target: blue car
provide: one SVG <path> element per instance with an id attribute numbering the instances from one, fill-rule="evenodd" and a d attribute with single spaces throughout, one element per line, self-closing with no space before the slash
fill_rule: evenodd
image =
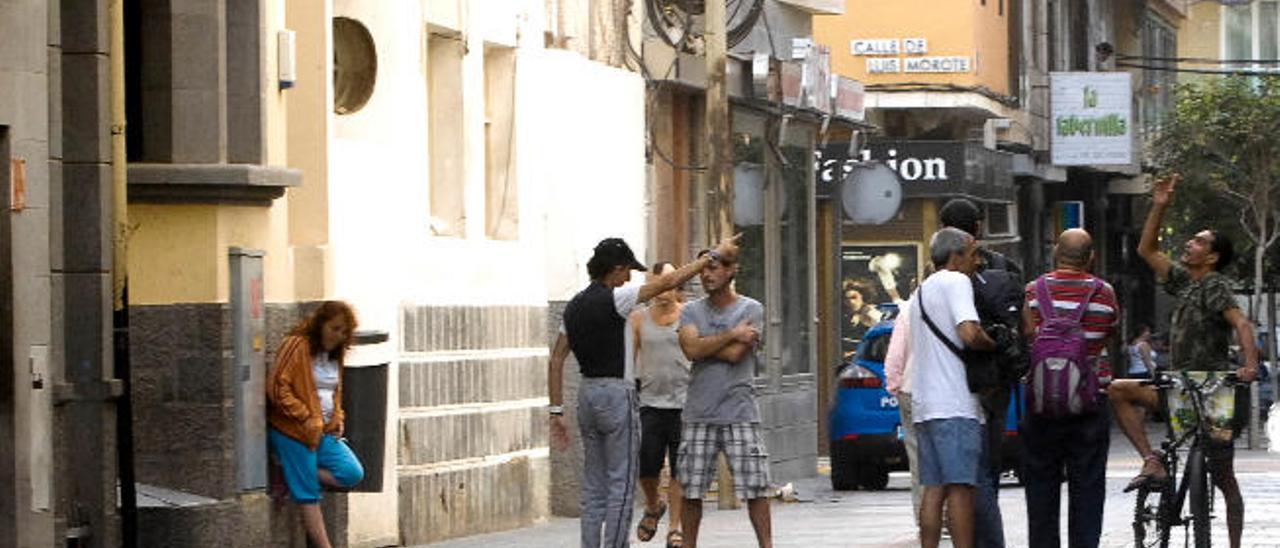
<path id="1" fill-rule="evenodd" d="M 850 360 L 840 365 L 836 375 L 836 398 L 829 415 L 831 481 L 834 490 L 851 490 L 859 487 L 870 490 L 882 490 L 887 486 L 890 472 L 908 470 L 897 398 L 885 389 L 884 361 L 893 329 L 892 319 L 885 319 L 867 331 Z M 1017 471 L 1019 450 L 1017 424 L 1024 410 L 1019 384 L 1009 406 L 1002 452 L 1002 466 L 1005 471 Z M 886 318 L 891 318 L 897 309 L 886 307 Z"/>

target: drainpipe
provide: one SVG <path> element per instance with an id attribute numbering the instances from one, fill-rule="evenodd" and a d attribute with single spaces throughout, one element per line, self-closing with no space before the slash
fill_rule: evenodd
<path id="1" fill-rule="evenodd" d="M 137 511 L 134 466 L 128 324 L 127 271 L 128 216 L 127 209 L 127 168 L 125 87 L 124 0 L 108 0 L 111 143 L 113 190 L 113 253 L 112 270 L 113 292 L 113 355 L 114 375 L 122 382 L 123 392 L 117 403 L 117 459 L 121 504 L 120 510 L 122 547 L 130 548 L 137 546 Z"/>

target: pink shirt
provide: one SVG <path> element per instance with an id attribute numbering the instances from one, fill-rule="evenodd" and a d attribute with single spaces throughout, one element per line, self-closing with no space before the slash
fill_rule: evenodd
<path id="1" fill-rule="evenodd" d="M 910 307 L 904 302 L 899 308 L 900 312 L 895 320 L 894 326 L 885 360 L 886 389 L 893 394 L 901 392 L 910 393 L 910 375 L 911 361 L 908 354 L 910 330 L 909 312 Z"/>

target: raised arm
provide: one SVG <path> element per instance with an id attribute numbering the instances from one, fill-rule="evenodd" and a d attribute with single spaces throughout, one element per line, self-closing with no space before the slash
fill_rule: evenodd
<path id="1" fill-rule="evenodd" d="M 704 269 L 711 259 L 710 253 L 682 266 L 675 271 L 653 277 L 640 288 L 637 299 L 637 303 L 643 303 L 664 292 L 675 288 L 692 278 Z M 719 243 L 715 248 L 715 253 L 719 256 L 731 261 L 735 260 L 738 252 L 737 240 L 741 237 L 741 232 Z"/>
<path id="2" fill-rule="evenodd" d="M 1153 187 L 1152 198 L 1152 205 L 1145 222 L 1137 251 L 1155 273 L 1157 280 L 1166 280 L 1171 267 L 1170 259 L 1158 250 L 1159 233 L 1167 207 L 1172 201 L 1176 186 L 1180 179 L 1180 175 L 1173 174 L 1156 181 Z"/>

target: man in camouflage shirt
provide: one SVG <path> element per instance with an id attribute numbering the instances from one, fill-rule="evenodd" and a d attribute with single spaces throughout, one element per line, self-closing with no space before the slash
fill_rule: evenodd
<path id="1" fill-rule="evenodd" d="M 1230 239 L 1212 230 L 1202 230 L 1186 242 L 1179 261 L 1174 263 L 1158 250 L 1158 235 L 1164 214 L 1172 199 L 1179 176 L 1175 174 L 1156 182 L 1153 192 L 1153 205 L 1146 220 L 1137 252 L 1148 264 L 1165 290 L 1176 297 L 1170 332 L 1171 344 L 1171 365 L 1174 370 L 1198 370 L 1227 371 L 1233 367 L 1228 357 L 1231 332 L 1235 331 L 1244 359 L 1244 365 L 1236 369 L 1240 379 L 1247 382 L 1257 377 L 1258 353 L 1252 324 L 1236 304 L 1229 279 L 1219 271 L 1230 264 L 1234 254 Z M 1168 474 L 1152 450 L 1143 425 L 1146 410 L 1159 406 L 1158 392 L 1152 387 L 1141 385 L 1136 379 L 1111 382 L 1108 392 L 1117 422 L 1144 460 L 1142 471 L 1125 490 L 1132 490 L 1147 482 L 1167 480 Z M 1209 467 L 1213 482 L 1224 494 L 1230 543 L 1233 548 L 1240 547 L 1244 507 L 1233 469 L 1233 446 L 1229 444 L 1209 450 Z"/>

